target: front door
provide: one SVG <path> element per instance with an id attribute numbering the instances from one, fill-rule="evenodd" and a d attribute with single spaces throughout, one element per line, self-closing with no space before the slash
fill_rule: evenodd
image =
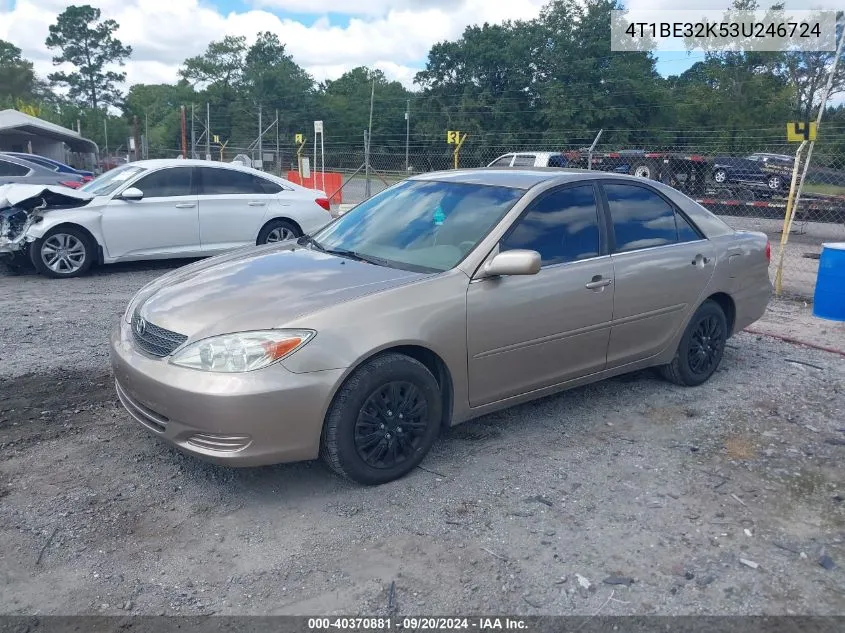
<path id="1" fill-rule="evenodd" d="M 470 405 L 475 407 L 604 370 L 613 309 L 614 277 L 612 260 L 606 253 L 594 185 L 590 184 L 559 188 L 541 195 L 515 223 L 500 243 L 499 250 L 526 249 L 539 251 L 543 266 L 537 275 L 486 278 L 474 280 L 469 284 L 467 297 L 468 359 Z"/>
<path id="2" fill-rule="evenodd" d="M 174 166 L 156 170 L 131 185 L 144 193 L 142 200 L 121 200 L 119 195 L 113 198 L 103 210 L 102 227 L 107 255 L 114 258 L 139 259 L 145 257 L 189 256 L 197 254 L 200 250 L 197 196 L 193 192 L 193 168 L 189 166 Z"/>

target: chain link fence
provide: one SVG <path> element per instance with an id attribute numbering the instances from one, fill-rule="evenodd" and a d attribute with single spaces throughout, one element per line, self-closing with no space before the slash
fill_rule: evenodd
<path id="1" fill-rule="evenodd" d="M 457 164 L 463 168 L 493 165 L 569 167 L 632 175 L 662 182 L 683 192 L 737 228 L 766 232 L 772 244 L 772 277 L 780 258 L 780 248 L 798 143 L 787 143 L 784 129 L 767 128 L 732 130 L 641 130 L 565 131 L 552 133 L 523 131 L 512 133 L 469 133 L 457 152 Z M 289 132 L 268 127 L 264 136 L 251 136 L 249 130 L 225 140 L 216 135 L 215 114 L 211 112 L 210 133 L 198 115 L 185 154 L 204 159 L 207 151 L 213 160 L 249 164 L 273 174 L 325 190 L 336 208 L 346 209 L 412 174 L 455 168 L 457 146 L 448 144 L 446 134 L 413 134 L 400 138 L 372 139 L 368 153 L 363 143 L 326 134 L 323 154 L 314 155 L 313 137 L 298 146 Z M 799 202 L 783 253 L 782 295 L 812 300 L 822 245 L 827 242 L 845 242 L 845 126 L 837 121 L 821 127 L 810 166 L 804 166 L 805 151 L 796 167 L 798 176 L 806 173 Z M 182 148 L 151 145 L 146 148 L 149 158 L 174 158 L 182 155 Z M 300 157 L 307 158 L 312 177 L 300 179 Z M 325 161 L 326 178 L 316 172 Z"/>
<path id="2" fill-rule="evenodd" d="M 519 166 L 533 165 L 577 168 L 632 175 L 662 182 L 683 192 L 719 216 L 735 229 L 761 231 L 767 234 L 772 244 L 772 278 L 775 273 L 798 145 L 772 142 L 738 148 L 712 142 L 681 146 L 619 147 L 605 144 L 597 145 L 590 151 L 588 144 L 536 143 L 532 145 L 474 144 L 468 139 L 457 156 L 459 167 L 481 167 L 490 165 Z M 802 193 L 784 251 L 782 281 L 782 295 L 812 300 L 822 245 L 827 242 L 845 242 L 845 143 L 832 151 L 820 142 L 807 169 Z M 325 152 L 326 171 L 343 175 L 340 192 L 328 191 L 335 204 L 353 205 L 365 200 L 368 187 L 371 196 L 411 174 L 454 168 L 454 150 L 442 142 L 443 148 L 410 146 L 407 156 L 403 148 L 372 148 L 370 155 L 370 186 L 362 168 L 366 156 L 363 148 L 327 145 Z M 799 180 L 804 170 L 803 160 L 799 160 L 797 172 Z M 290 165 L 295 172 L 296 163 Z"/>

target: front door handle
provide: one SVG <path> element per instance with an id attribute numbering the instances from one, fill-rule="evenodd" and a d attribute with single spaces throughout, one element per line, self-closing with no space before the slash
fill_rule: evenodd
<path id="1" fill-rule="evenodd" d="M 612 283 L 612 279 L 607 278 L 603 278 L 599 275 L 597 275 L 589 282 L 585 284 L 585 288 L 593 290 L 598 289 L 604 288 Z"/>
<path id="2" fill-rule="evenodd" d="M 692 260 L 691 264 L 695 266 L 704 265 L 708 264 L 710 262 L 710 258 L 707 257 L 700 254 L 697 254 L 695 258 Z"/>
<path id="3" fill-rule="evenodd" d="M 251 201 L 247 204 L 250 206 L 254 206 L 256 207 L 259 206 L 266 206 L 266 202 L 255 201 Z"/>
<path id="4" fill-rule="evenodd" d="M 197 205 L 194 203 L 179 203 L 175 205 L 175 208 L 181 209 L 188 208 L 193 208 Z"/>

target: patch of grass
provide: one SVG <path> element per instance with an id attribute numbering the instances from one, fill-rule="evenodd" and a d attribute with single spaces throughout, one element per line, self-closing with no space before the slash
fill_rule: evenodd
<path id="1" fill-rule="evenodd" d="M 804 187 L 804 192 L 826 195 L 838 195 L 845 196 L 845 187 L 820 183 L 806 183 Z"/>

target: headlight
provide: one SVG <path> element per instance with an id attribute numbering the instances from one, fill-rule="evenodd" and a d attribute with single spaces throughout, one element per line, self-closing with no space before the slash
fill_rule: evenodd
<path id="1" fill-rule="evenodd" d="M 282 359 L 307 343 L 317 333 L 311 330 L 267 330 L 236 333 L 212 337 L 192 343 L 174 355 L 170 362 L 175 365 L 198 370 L 225 373 L 248 372 L 266 367 Z"/>

